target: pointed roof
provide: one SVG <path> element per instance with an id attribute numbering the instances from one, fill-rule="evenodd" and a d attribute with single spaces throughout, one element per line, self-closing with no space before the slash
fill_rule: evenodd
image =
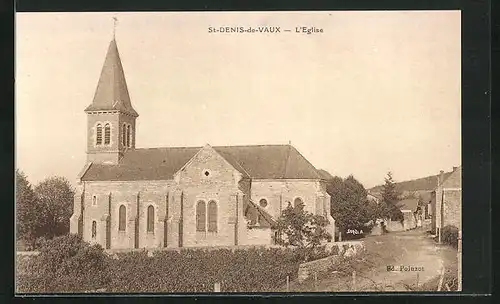
<path id="1" fill-rule="evenodd" d="M 130 99 L 124 73 L 115 39 L 113 38 L 109 46 L 101 73 L 97 87 L 92 104 L 85 109 L 86 112 L 91 111 L 104 111 L 117 110 L 137 117 L 138 113 L 133 108 Z"/>
<path id="2" fill-rule="evenodd" d="M 322 179 L 314 166 L 293 147 L 288 145 L 252 145 L 250 146 L 217 146 L 211 147 L 236 169 L 253 179 Z M 180 170 L 202 147 L 172 147 L 168 148 L 136 149 L 127 151 L 127 152 L 117 165 L 92 164 L 81 179 L 84 181 L 164 180 L 172 179 L 174 174 Z"/>

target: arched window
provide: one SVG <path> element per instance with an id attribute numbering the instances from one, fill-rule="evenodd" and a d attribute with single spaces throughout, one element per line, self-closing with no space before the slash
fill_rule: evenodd
<path id="1" fill-rule="evenodd" d="M 296 207 L 300 205 L 302 205 L 302 207 L 304 206 L 303 202 L 301 198 L 295 198 L 294 203 L 294 207 Z"/>
<path id="2" fill-rule="evenodd" d="M 126 227 L 126 207 L 123 205 L 122 204 L 119 208 L 119 231 L 125 231 Z"/>
<path id="3" fill-rule="evenodd" d="M 127 139 L 126 130 L 126 124 L 123 124 L 122 129 L 122 144 L 125 148 L 126 144 L 126 137 Z"/>
<path id="4" fill-rule="evenodd" d="M 147 210 L 147 232 L 154 232 L 154 206 L 150 205 Z"/>
<path id="5" fill-rule="evenodd" d="M 127 125 L 127 147 L 131 147 L 131 126 L 129 125 Z"/>
<path id="6" fill-rule="evenodd" d="M 217 232 L 217 205 L 215 201 L 210 201 L 208 205 L 208 231 L 211 232 Z"/>
<path id="7" fill-rule="evenodd" d="M 206 230 L 206 208 L 205 203 L 204 201 L 200 201 L 197 203 L 196 210 L 196 230 L 201 232 L 205 232 Z"/>
<path id="8" fill-rule="evenodd" d="M 97 223 L 96 221 L 92 221 L 92 237 L 93 239 L 96 238 L 97 233 L 96 229 L 97 231 Z"/>
<path id="9" fill-rule="evenodd" d="M 97 203 L 97 199 L 95 195 L 94 195 L 92 199 L 92 204 L 94 207 Z"/>
<path id="10" fill-rule="evenodd" d="M 96 145 L 101 145 L 102 143 L 102 125 L 100 124 L 99 123 L 96 127 Z"/>
<path id="11" fill-rule="evenodd" d="M 110 143 L 111 132 L 110 128 L 110 124 L 106 124 L 104 128 L 104 143 L 105 145 L 109 145 Z"/>

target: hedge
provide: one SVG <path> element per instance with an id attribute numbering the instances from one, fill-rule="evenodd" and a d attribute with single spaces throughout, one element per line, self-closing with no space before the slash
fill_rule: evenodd
<path id="1" fill-rule="evenodd" d="M 57 292 L 85 292 L 103 289 L 107 292 L 145 293 L 150 292 L 180 293 L 191 292 L 213 292 L 215 282 L 221 283 L 221 292 L 256 292 L 277 291 L 285 284 L 287 275 L 292 280 L 296 279 L 300 263 L 304 262 L 305 251 L 277 248 L 219 249 L 189 249 L 156 251 L 151 258 L 146 251 L 137 251 L 107 255 L 100 246 L 78 245 L 81 240 L 74 238 L 59 243 L 49 242 L 39 255 L 31 257 L 31 261 L 23 267 L 24 271 L 17 276 L 18 292 L 36 293 Z M 310 261 L 333 254 L 322 247 L 307 255 Z"/>
<path id="2" fill-rule="evenodd" d="M 285 283 L 287 275 L 294 279 L 297 275 L 298 267 L 301 261 L 298 255 L 290 250 L 282 250 L 274 249 L 255 249 L 230 251 L 230 249 L 210 250 L 196 250 L 168 251 L 158 252 L 154 257 L 148 257 L 146 252 L 135 252 L 119 255 L 119 259 L 111 261 L 111 292 L 213 292 L 214 283 L 219 282 L 221 286 L 221 291 L 226 292 L 272 291 Z"/>
<path id="3" fill-rule="evenodd" d="M 442 242 L 446 244 L 450 245 L 455 248 L 459 247 L 458 246 L 458 234 L 459 230 L 456 226 L 448 225 L 442 228 Z"/>

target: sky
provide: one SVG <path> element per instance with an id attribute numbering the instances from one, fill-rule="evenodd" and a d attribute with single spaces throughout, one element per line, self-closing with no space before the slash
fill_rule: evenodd
<path id="1" fill-rule="evenodd" d="M 33 13 L 16 13 L 16 164 L 34 185 L 49 176 L 64 176 L 73 183 L 86 162 L 86 115 L 83 111 L 92 101 L 106 52 L 113 35 L 113 17 L 117 17 L 116 38 L 133 106 L 138 113 L 136 148 L 180 146 L 270 144 L 286 144 L 290 141 L 315 167 L 345 178 L 351 174 L 368 188 L 382 183 L 387 172 L 391 170 L 396 182 L 433 175 L 461 164 L 461 70 L 460 11 L 337 11 L 332 12 L 251 12 Z M 218 28 L 227 26 L 242 27 L 280 27 L 280 33 L 209 33 L 209 27 Z M 322 29 L 322 33 L 296 33 L 296 26 Z"/>

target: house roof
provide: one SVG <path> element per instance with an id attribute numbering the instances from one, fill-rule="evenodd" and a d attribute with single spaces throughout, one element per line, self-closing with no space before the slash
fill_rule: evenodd
<path id="1" fill-rule="evenodd" d="M 463 167 L 459 166 L 446 178 L 444 180 L 442 184 L 440 185 L 444 188 L 461 188 L 461 184 L 462 168 Z"/>
<path id="2" fill-rule="evenodd" d="M 113 39 L 110 43 L 102 69 L 92 104 L 85 109 L 86 112 L 93 111 L 115 111 L 117 110 L 138 117 L 137 113 L 133 108 L 131 103 L 123 69 L 115 39 Z"/>
<path id="3" fill-rule="evenodd" d="M 368 192 L 367 195 L 367 199 L 372 199 L 379 200 L 382 198 L 377 195 L 372 194 Z"/>
<path id="4" fill-rule="evenodd" d="M 437 187 L 438 183 L 439 174 L 425 177 L 412 180 L 399 182 L 396 183 L 396 190 L 401 192 L 406 191 L 410 192 L 419 191 L 433 191 Z M 374 187 L 368 190 L 373 194 L 376 193 L 380 193 L 383 189 L 383 185 L 379 185 Z M 453 171 L 449 172 L 443 172 L 443 180 L 445 180 L 454 172 Z"/>
<path id="5" fill-rule="evenodd" d="M 277 220 L 265 210 L 262 208 L 257 204 L 251 200 L 249 200 L 251 206 L 257 210 L 265 220 L 271 227 L 273 227 L 277 224 Z"/>
<path id="6" fill-rule="evenodd" d="M 423 204 L 430 203 L 430 202 L 432 198 L 431 194 L 432 192 L 433 191 L 428 191 L 422 192 L 424 191 L 420 192 L 419 191 L 418 195 L 422 200 Z"/>
<path id="7" fill-rule="evenodd" d="M 314 166 L 306 159 L 291 145 L 251 145 L 247 146 L 216 146 L 212 148 L 231 164 L 237 170 L 252 178 L 259 179 L 320 179 L 321 177 Z M 171 147 L 167 148 L 133 149 L 128 150 L 118 164 L 114 165 L 108 164 L 91 164 L 87 171 L 82 176 L 82 181 L 116 181 L 139 180 L 166 180 L 173 179 L 173 175 L 179 171 L 202 147 Z"/>
<path id="8" fill-rule="evenodd" d="M 416 211 L 418 204 L 418 199 L 414 198 L 408 198 L 410 199 L 405 199 L 398 202 L 397 205 L 400 209 L 401 210 L 407 210 Z"/>

